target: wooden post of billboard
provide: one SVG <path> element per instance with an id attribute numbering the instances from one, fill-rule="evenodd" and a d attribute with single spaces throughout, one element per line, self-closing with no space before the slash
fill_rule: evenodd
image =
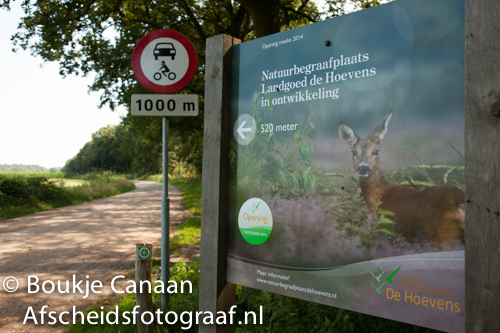
<path id="1" fill-rule="evenodd" d="M 500 2 L 496 0 L 466 0 L 466 11 L 465 117 L 466 123 L 465 141 L 466 165 L 466 332 L 498 332 L 500 325 L 500 247 L 498 242 L 500 238 Z"/>
<path id="2" fill-rule="evenodd" d="M 230 50 L 231 46 L 239 44 L 240 40 L 224 35 L 220 35 L 207 39 L 206 56 L 205 91 L 203 168 L 202 193 L 201 242 L 200 267 L 200 290 L 199 311 L 210 311 L 216 319 L 217 310 L 228 312 L 231 306 L 235 304 L 235 285 L 226 283 L 226 269 L 228 198 L 229 141 L 230 135 L 229 123 L 230 103 L 230 91 L 231 87 L 230 78 L 231 59 Z M 235 327 L 231 325 L 205 325 L 201 321 L 199 332 L 234 332 Z"/>

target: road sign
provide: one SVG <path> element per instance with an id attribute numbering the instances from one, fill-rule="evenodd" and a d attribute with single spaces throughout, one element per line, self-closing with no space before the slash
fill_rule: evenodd
<path id="1" fill-rule="evenodd" d="M 199 112 L 198 103 L 198 95 L 196 94 L 156 95 L 158 94 L 132 94 L 131 110 L 132 116 L 197 116 Z"/>
<path id="2" fill-rule="evenodd" d="M 176 31 L 165 29 L 159 29 L 151 32 L 142 38 L 137 44 L 132 55 L 132 67 L 135 77 L 144 87 L 152 92 L 166 94 L 178 91 L 186 86 L 191 80 L 196 72 L 197 64 L 197 56 L 195 48 L 188 38 L 182 34 Z"/>

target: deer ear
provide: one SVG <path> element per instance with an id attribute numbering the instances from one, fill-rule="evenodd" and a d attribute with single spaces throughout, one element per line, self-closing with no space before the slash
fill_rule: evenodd
<path id="1" fill-rule="evenodd" d="M 357 135 L 354 132 L 351 128 L 342 122 L 341 122 L 339 126 L 339 136 L 342 141 L 350 145 L 353 145 L 358 139 Z"/>
<path id="2" fill-rule="evenodd" d="M 389 120 L 391 119 L 392 113 L 391 111 L 377 126 L 370 135 L 370 140 L 380 141 L 383 139 L 386 133 L 388 128 Z"/>

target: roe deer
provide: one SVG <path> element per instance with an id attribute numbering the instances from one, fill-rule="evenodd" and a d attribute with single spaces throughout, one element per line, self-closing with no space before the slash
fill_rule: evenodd
<path id="1" fill-rule="evenodd" d="M 451 186 L 438 186 L 430 187 L 420 191 L 407 186 L 396 185 L 389 182 L 382 176 L 379 164 L 379 147 L 387 131 L 388 125 L 392 112 L 381 121 L 367 138 L 363 140 L 349 127 L 341 122 L 339 126 L 339 133 L 340 139 L 351 146 L 354 168 L 358 176 L 362 194 L 371 216 L 376 216 L 378 207 L 384 210 L 391 211 L 394 215 L 394 227 L 397 233 L 401 234 L 405 239 L 411 242 L 428 241 L 441 245 L 452 245 L 459 242 L 464 243 L 465 219 L 465 195 L 463 191 Z"/>

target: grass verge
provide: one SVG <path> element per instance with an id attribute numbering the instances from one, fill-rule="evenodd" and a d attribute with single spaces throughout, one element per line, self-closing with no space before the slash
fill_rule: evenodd
<path id="1" fill-rule="evenodd" d="M 183 203 L 186 208 L 192 211 L 194 216 L 185 220 L 176 230 L 176 235 L 171 240 L 170 251 L 177 251 L 180 246 L 187 246 L 191 244 L 200 244 L 201 234 L 201 179 L 189 177 L 169 177 L 169 183 L 179 188 L 183 197 Z"/>
<path id="2" fill-rule="evenodd" d="M 182 177 L 169 175 L 168 181 L 170 185 L 178 187 L 182 194 L 183 200 L 183 205 L 188 209 L 193 212 L 193 217 L 187 219 L 176 228 L 176 235 L 170 239 L 170 251 L 173 252 L 177 251 L 180 247 L 192 244 L 200 244 L 201 228 L 201 179 L 196 177 Z M 158 175 L 152 175 L 142 179 L 144 180 L 162 183 L 163 179 L 162 174 Z"/>
<path id="3" fill-rule="evenodd" d="M 154 332 L 160 333 L 185 332 L 198 332 L 198 326 L 194 324 L 189 324 L 189 316 L 192 311 L 198 308 L 199 282 L 199 260 L 197 259 L 188 265 L 182 262 L 177 263 L 172 269 L 170 276 L 169 284 L 165 285 L 165 289 L 174 284 L 170 283 L 170 281 L 174 281 L 179 288 L 179 292 L 170 294 L 170 299 L 167 311 L 171 311 L 177 314 L 179 319 L 176 324 L 171 325 L 157 326 Z M 81 316 L 77 316 L 78 322 L 67 327 L 64 331 L 66 333 L 81 333 L 86 332 L 113 333 L 117 332 L 124 333 L 137 333 L 137 325 L 133 324 L 131 312 L 136 304 L 135 294 L 129 294 L 118 301 L 118 303 L 102 310 L 99 303 L 84 311 L 84 316 L 86 319 L 89 313 L 94 312 L 91 316 L 104 319 L 102 325 L 100 319 L 94 320 L 95 324 L 91 324 L 86 320 L 82 325 Z M 152 294 L 154 306 L 158 309 L 161 308 L 161 295 L 153 290 Z M 184 293 L 180 293 L 180 286 L 183 281 L 189 281 L 192 287 L 190 291 L 185 284 Z M 106 317 L 111 322 L 118 318 L 118 323 L 112 324 L 106 323 Z M 168 319 L 173 322 L 174 317 L 172 314 Z M 191 320 L 194 322 L 194 315 Z"/>
<path id="4" fill-rule="evenodd" d="M 18 217 L 29 214 L 65 206 L 77 204 L 101 198 L 112 196 L 129 191 L 136 187 L 133 183 L 119 176 L 108 173 L 100 174 L 84 175 L 85 185 L 71 187 L 65 187 L 62 182 L 41 177 L 8 176 L 0 175 L 0 220 L 4 220 Z"/>

